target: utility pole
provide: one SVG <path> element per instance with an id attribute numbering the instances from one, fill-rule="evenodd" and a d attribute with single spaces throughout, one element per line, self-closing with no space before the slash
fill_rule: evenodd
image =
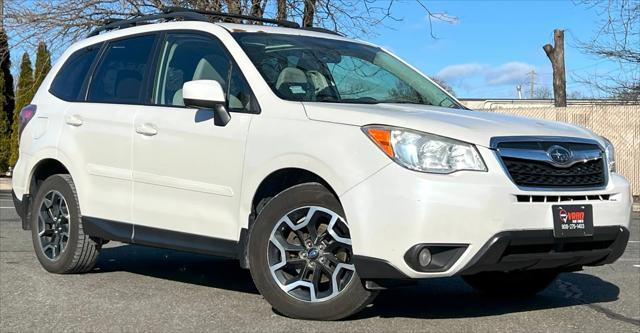
<path id="1" fill-rule="evenodd" d="M 566 94 L 566 77 L 565 72 L 564 49 L 564 31 L 560 29 L 554 29 L 554 46 L 547 44 L 542 47 L 551 62 L 553 71 L 553 79 L 554 101 L 555 107 L 567 107 Z"/>
<path id="2" fill-rule="evenodd" d="M 534 97 L 534 90 L 535 78 L 537 74 L 535 71 L 536 70 L 532 70 L 528 73 L 530 76 L 530 99 L 533 99 Z"/>

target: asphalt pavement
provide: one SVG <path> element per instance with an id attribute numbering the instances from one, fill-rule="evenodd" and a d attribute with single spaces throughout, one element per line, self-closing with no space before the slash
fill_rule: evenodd
<path id="1" fill-rule="evenodd" d="M 129 332 L 136 331 L 163 332 L 173 331 L 306 332 L 393 332 L 416 331 L 450 332 L 479 331 L 518 332 L 640 332 L 640 212 L 633 213 L 631 240 L 622 258 L 612 265 L 588 268 L 580 272 L 562 274 L 549 288 L 535 298 L 524 300 L 494 298 L 474 292 L 459 278 L 424 280 L 418 285 L 383 291 L 371 306 L 355 316 L 338 322 L 313 322 L 289 319 L 278 315 L 258 293 L 248 271 L 241 269 L 235 261 L 206 256 L 111 242 L 103 250 L 97 266 L 91 273 L 75 275 L 54 275 L 43 270 L 34 255 L 29 231 L 22 231 L 8 192 L 2 191 L 0 195 L 0 332 L 51 331 Z"/>

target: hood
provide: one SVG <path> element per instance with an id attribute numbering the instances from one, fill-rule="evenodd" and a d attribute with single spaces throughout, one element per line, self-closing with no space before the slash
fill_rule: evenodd
<path id="1" fill-rule="evenodd" d="M 375 124 L 402 127 L 448 137 L 482 146 L 489 147 L 491 138 L 501 136 L 552 136 L 573 137 L 591 139 L 601 142 L 601 138 L 591 131 L 581 127 L 559 122 L 515 116 L 483 111 L 476 111 L 446 108 L 423 105 L 393 104 L 339 104 L 304 102 L 303 104 L 309 118 L 313 120 L 360 126 Z"/>

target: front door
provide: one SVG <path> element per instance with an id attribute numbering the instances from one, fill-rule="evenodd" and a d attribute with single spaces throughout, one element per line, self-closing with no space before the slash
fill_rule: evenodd
<path id="1" fill-rule="evenodd" d="M 176 32 L 164 34 L 161 44 L 158 65 L 153 86 L 152 104 L 157 105 L 139 111 L 134 120 L 133 155 L 134 202 L 133 213 L 135 224 L 154 228 L 225 239 L 237 239 L 237 220 L 245 143 L 251 119 L 254 100 L 248 87 L 221 43 L 209 34 Z M 228 108 L 233 112 L 229 123 L 225 127 L 214 126 L 213 111 L 183 107 L 182 88 L 184 82 L 192 80 L 216 80 L 227 90 Z"/>

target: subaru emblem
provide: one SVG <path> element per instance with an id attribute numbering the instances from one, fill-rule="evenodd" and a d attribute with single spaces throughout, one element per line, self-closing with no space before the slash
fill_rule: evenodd
<path id="1" fill-rule="evenodd" d="M 571 160 L 572 154 L 569 150 L 561 146 L 555 145 L 550 147 L 547 151 L 547 155 L 550 157 L 551 161 L 555 163 L 556 164 L 564 165 L 568 164 Z"/>

